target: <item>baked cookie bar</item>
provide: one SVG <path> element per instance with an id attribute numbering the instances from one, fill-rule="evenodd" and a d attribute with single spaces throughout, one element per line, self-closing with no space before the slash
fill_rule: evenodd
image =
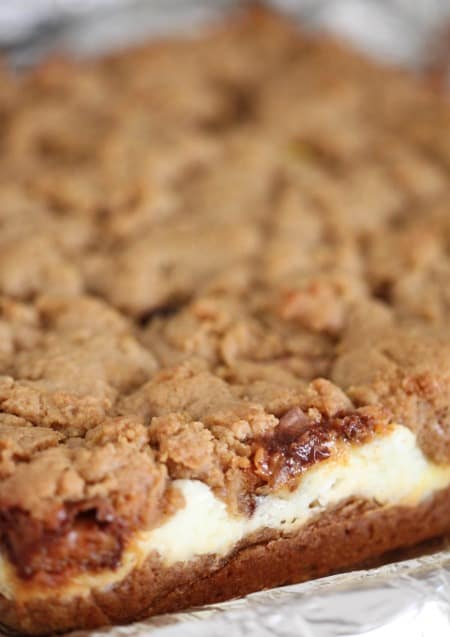
<path id="1" fill-rule="evenodd" d="M 447 100 L 415 77 L 380 67 L 335 42 L 301 33 L 282 19 L 256 9 L 198 37 L 172 40 L 84 63 L 51 61 L 21 78 L 2 73 L 0 96 L 0 621 L 7 628 L 34 635 L 123 622 L 348 569 L 397 548 L 410 546 L 450 531 L 450 290 L 450 108 Z"/>

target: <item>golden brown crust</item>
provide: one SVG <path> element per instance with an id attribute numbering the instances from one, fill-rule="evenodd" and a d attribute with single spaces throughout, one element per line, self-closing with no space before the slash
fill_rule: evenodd
<path id="1" fill-rule="evenodd" d="M 112 623 L 122 623 L 156 614 L 183 609 L 197 605 L 217 602 L 266 588 L 299 582 L 353 567 L 400 547 L 406 547 L 450 531 L 448 508 L 450 493 L 450 487 L 415 508 L 381 508 L 374 503 L 361 500 L 348 501 L 332 511 L 326 512 L 291 536 L 283 536 L 272 531 L 264 531 L 249 539 L 231 555 L 223 560 L 208 556 L 189 563 L 164 568 L 156 557 L 150 557 L 140 570 L 134 571 L 120 583 L 107 591 L 94 591 L 86 597 L 60 601 L 56 594 L 53 598 L 9 601 L 0 596 L 0 613 L 3 623 L 10 629 L 37 635 L 55 631 L 62 631 L 72 628 L 91 628 Z"/>
<path id="2" fill-rule="evenodd" d="M 5 77 L 0 86 L 0 543 L 23 577 L 63 580 L 80 568 L 116 563 L 131 532 L 157 523 L 171 505 L 173 478 L 202 479 L 233 509 L 251 511 L 251 498 L 257 489 L 271 490 L 309 465 L 308 445 L 315 446 L 314 459 L 324 458 L 323 440 L 363 445 L 368 431 L 376 435 L 392 419 L 411 427 L 423 452 L 436 463 L 450 463 L 450 341 L 448 332 L 450 253 L 450 185 L 448 181 L 450 109 L 447 100 L 408 75 L 382 68 L 332 41 L 302 34 L 285 21 L 259 9 L 197 39 L 179 39 L 80 64 L 54 60 L 22 78 Z M 293 414 L 306 416 L 287 438 L 277 435 Z M 78 533 L 77 549 L 62 559 L 71 530 Z M 365 422 L 364 435 L 349 436 L 345 423 Z"/>

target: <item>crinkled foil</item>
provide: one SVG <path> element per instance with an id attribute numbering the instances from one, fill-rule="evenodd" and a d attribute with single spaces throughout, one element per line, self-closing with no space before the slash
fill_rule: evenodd
<path id="1" fill-rule="evenodd" d="M 127 626 L 100 630 L 89 633 L 78 631 L 69 637 L 143 637 L 148 634 L 154 637 L 352 637 L 447 637 L 450 633 L 450 550 L 443 550 L 431 555 L 394 563 L 375 569 L 342 574 L 302 584 L 256 593 L 245 598 L 188 612 L 161 616 Z"/>
<path id="2" fill-rule="evenodd" d="M 421 551 L 428 554 L 375 568 L 337 575 L 306 583 L 257 593 L 238 600 L 181 613 L 160 616 L 126 626 L 71 633 L 71 637 L 217 637 L 402 637 L 450 637 L 450 549 L 442 542 Z M 190 29 L 199 23 L 218 16 L 240 3 L 229 0 L 29 0 L 23 4 L 16 0 L 0 0 L 0 48 L 16 66 L 27 66 L 56 49 L 65 49 L 78 54 L 91 54 L 183 28 Z M 432 69 L 444 78 L 450 67 L 450 0 L 273 0 L 273 4 L 285 10 L 311 28 L 332 29 L 381 59 L 423 70 Z"/>

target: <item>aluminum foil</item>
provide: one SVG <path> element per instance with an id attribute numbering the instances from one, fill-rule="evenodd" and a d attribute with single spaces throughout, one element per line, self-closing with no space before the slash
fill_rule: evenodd
<path id="1" fill-rule="evenodd" d="M 161 616 L 127 626 L 72 633 L 71 637 L 241 637 L 354 637 L 420 637 L 450 637 L 450 550 L 445 543 L 426 548 L 427 555 L 399 561 L 377 568 L 338 575 L 302 584 L 256 593 L 245 598 L 187 612 Z M 227 0 L 28 0 L 25 4 L 12 0 L 3 0 L 0 4 L 0 48 L 15 66 L 28 66 L 54 50 L 66 49 L 77 55 L 95 54 L 152 36 L 194 27 L 199 23 L 222 14 L 240 3 Z M 450 68 L 450 0 L 273 0 L 272 3 L 313 29 L 324 28 L 337 32 L 368 52 L 384 60 L 422 70 L 432 69 L 444 79 Z"/>
<path id="2" fill-rule="evenodd" d="M 23 66 L 34 63 L 52 51 L 64 49 L 76 54 L 88 55 L 181 29 L 188 30 L 200 23 L 220 15 L 239 5 L 249 4 L 243 0 L 29 0 L 22 2 L 15 0 L 0 0 L 0 49 L 6 52 L 14 65 Z M 433 65 L 447 65 L 450 61 L 450 0 L 266 0 L 266 3 L 286 12 L 311 29 L 324 28 L 338 33 L 369 53 L 385 60 L 415 68 Z"/>
<path id="3" fill-rule="evenodd" d="M 86 633 L 81 631 L 74 633 L 69 637 L 175 637 L 401 637 L 447 637 L 450 633 L 450 550 L 443 550 L 427 556 L 394 563 L 375 569 L 358 571 L 330 577 L 306 583 L 253 594 L 242 599 L 212 606 L 189 612 L 160 616 L 141 623 Z"/>

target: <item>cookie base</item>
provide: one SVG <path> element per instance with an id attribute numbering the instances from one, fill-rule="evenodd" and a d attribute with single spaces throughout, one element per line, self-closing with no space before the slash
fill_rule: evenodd
<path id="1" fill-rule="evenodd" d="M 123 580 L 107 591 L 93 590 L 85 597 L 59 598 L 57 589 L 54 596 L 10 600 L 0 596 L 0 622 L 9 630 L 32 635 L 39 635 L 76 629 L 88 629 L 110 624 L 122 624 L 154 615 L 222 601 L 264 589 L 305 581 L 362 565 L 396 549 L 407 547 L 450 532 L 450 487 L 439 492 L 416 507 L 380 507 L 373 503 L 359 499 L 347 501 L 334 510 L 326 511 L 292 535 L 286 536 L 268 530 L 247 539 L 225 558 L 210 556 L 164 568 L 157 556 L 150 556 L 141 568 L 134 570 Z"/>

